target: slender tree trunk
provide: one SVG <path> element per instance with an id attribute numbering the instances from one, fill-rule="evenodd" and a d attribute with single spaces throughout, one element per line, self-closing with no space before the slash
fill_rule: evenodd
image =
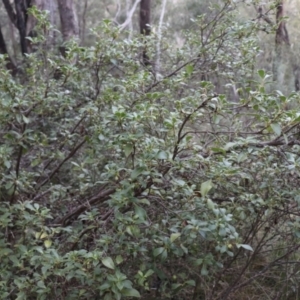
<path id="1" fill-rule="evenodd" d="M 274 67 L 273 71 L 274 75 L 274 79 L 277 80 L 279 79 L 279 71 L 280 67 L 282 64 L 284 59 L 287 58 L 290 49 L 290 43 L 285 21 L 283 20 L 284 14 L 284 10 L 283 1 L 279 1 L 277 5 L 276 10 L 276 22 L 277 28 L 275 38 L 275 50 L 276 56 L 274 62 Z"/>
<path id="2" fill-rule="evenodd" d="M 8 54 L 8 53 L 5 41 L 2 33 L 1 26 L 0 27 L 0 53 L 6 55 L 7 55 L 6 62 L 7 60 L 6 66 L 8 70 L 11 70 L 13 75 L 15 75 L 17 71 L 17 69 L 15 65 L 12 60 Z"/>
<path id="3" fill-rule="evenodd" d="M 158 30 L 158 39 L 156 49 L 156 57 L 155 70 L 156 74 L 158 74 L 160 70 L 160 60 L 161 50 L 160 46 L 162 35 L 162 31 L 163 19 L 165 14 L 165 10 L 167 2 L 167 0 L 163 0 L 162 4 L 162 8 L 159 21 Z"/>
<path id="4" fill-rule="evenodd" d="M 145 36 L 149 36 L 151 34 L 150 19 L 150 12 L 151 10 L 150 6 L 151 4 L 151 0 L 141 0 L 140 5 L 140 33 Z M 145 49 L 143 51 L 143 64 L 146 65 L 146 66 L 151 64 L 149 60 L 149 58 L 147 54 L 147 51 L 146 46 Z"/>
<path id="5" fill-rule="evenodd" d="M 283 45 L 287 45 L 289 46 L 290 44 L 288 32 L 286 28 L 286 23 L 284 19 L 283 21 L 284 15 L 284 7 L 283 0 L 282 0 L 277 4 L 276 13 L 276 21 L 278 28 L 277 26 L 276 35 L 276 46 Z"/>
<path id="6" fill-rule="evenodd" d="M 5 8 L 12 23 L 17 27 L 17 17 L 10 2 L 10 0 L 2 0 Z"/>
<path id="7" fill-rule="evenodd" d="M 296 56 L 294 55 L 290 45 L 290 42 L 285 20 L 284 19 L 284 0 L 281 0 L 276 2 L 276 19 L 275 24 L 267 15 L 263 13 L 263 9 L 262 6 L 258 7 L 257 10 L 259 16 L 257 17 L 262 19 L 272 26 L 276 25 L 275 46 L 275 56 L 273 60 L 273 71 L 274 81 L 284 86 L 285 86 L 290 82 L 290 78 L 284 81 L 284 77 L 285 77 L 291 73 L 293 73 L 294 77 L 294 87 L 296 91 L 299 91 L 300 86 L 300 68 L 299 68 Z M 292 72 L 287 69 L 287 65 L 292 68 Z"/>
<path id="8" fill-rule="evenodd" d="M 85 0 L 84 2 L 84 6 L 82 16 L 81 18 L 82 22 L 81 26 L 79 26 L 81 29 L 80 36 L 81 44 L 84 44 L 85 39 L 86 23 L 86 15 L 88 7 L 88 0 Z"/>
<path id="9" fill-rule="evenodd" d="M 58 5 L 61 23 L 62 32 L 63 38 L 64 41 L 68 41 L 72 38 L 77 38 L 79 34 L 78 22 L 75 7 L 73 0 L 58 0 Z"/>
<path id="10" fill-rule="evenodd" d="M 130 2 L 133 2 L 129 0 L 126 0 L 126 19 L 124 23 L 119 26 L 121 27 L 119 27 L 121 31 L 125 29 L 128 25 L 130 29 L 130 34 L 132 33 L 131 31 L 133 30 L 132 23 L 132 18 L 137 7 L 137 5 L 142 1 L 140 0 L 135 0 L 135 1 L 130 9 Z"/>
<path id="11" fill-rule="evenodd" d="M 289 35 L 286 27 L 286 23 L 284 19 L 285 14 L 284 13 L 284 0 L 282 0 L 277 3 L 276 10 L 276 21 L 277 27 L 275 39 L 275 48 L 276 56 L 274 62 L 273 71 L 275 80 L 279 80 L 280 71 L 280 67 L 289 61 L 293 71 L 294 79 L 294 86 L 296 91 L 299 91 L 300 86 L 300 70 L 295 57 L 293 54 L 291 49 Z"/>
<path id="12" fill-rule="evenodd" d="M 17 56 L 17 52 L 18 42 L 16 41 L 15 34 L 15 29 L 16 29 L 13 23 L 10 20 L 9 25 L 9 30 L 11 42 L 12 43 L 13 53 L 12 55 L 15 59 Z"/>
<path id="13" fill-rule="evenodd" d="M 131 14 L 130 16 L 131 7 L 132 1 L 130 0 L 126 0 L 126 15 L 127 19 L 130 18 L 130 20 L 128 24 L 129 32 L 129 40 L 131 40 L 133 31 L 132 16 Z"/>
<path id="14" fill-rule="evenodd" d="M 51 24 L 52 24 L 54 28 L 58 26 L 58 6 L 56 1 L 54 0 L 43 0 L 43 9 L 48 11 L 49 13 L 49 20 Z M 57 31 L 53 29 L 51 29 L 48 34 L 48 36 L 47 43 L 52 46 L 54 46 L 56 41 L 57 35 Z"/>
<path id="15" fill-rule="evenodd" d="M 20 38 L 20 42 L 22 54 L 24 55 L 28 53 L 28 49 L 26 37 L 26 33 L 27 15 L 27 8 L 28 8 L 30 4 L 30 0 L 29 1 L 23 0 L 15 0 L 15 6 L 17 21 L 16 19 L 16 24 L 19 32 Z"/>
<path id="16" fill-rule="evenodd" d="M 1 26 L 0 27 L 0 53 L 3 54 L 8 54 L 4 38 L 2 33 Z"/>
<path id="17" fill-rule="evenodd" d="M 63 37 L 63 41 L 66 42 L 73 38 L 78 38 L 79 36 L 79 29 L 77 16 L 74 3 L 73 0 L 58 0 L 58 5 L 61 23 L 61 29 Z M 66 52 L 66 47 L 61 45 L 60 49 L 61 53 L 65 56 Z"/>
<path id="18" fill-rule="evenodd" d="M 150 24 L 150 8 L 151 0 L 141 0 L 140 5 L 140 30 L 141 34 L 146 35 L 150 35 L 151 31 Z"/>
<path id="19" fill-rule="evenodd" d="M 11 22 L 17 28 L 19 32 L 21 50 L 23 55 L 24 55 L 29 52 L 28 51 L 28 47 L 26 37 L 27 18 L 28 19 L 27 13 L 27 9 L 30 5 L 31 0 L 14 0 L 15 7 L 15 11 L 10 1 L 8 0 L 3 0 L 4 5 Z"/>

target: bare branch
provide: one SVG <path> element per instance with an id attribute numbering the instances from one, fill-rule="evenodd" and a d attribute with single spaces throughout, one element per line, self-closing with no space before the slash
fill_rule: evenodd
<path id="1" fill-rule="evenodd" d="M 83 204 L 76 208 L 61 219 L 56 221 L 55 222 L 54 226 L 59 225 L 66 225 L 67 222 L 70 218 L 75 217 L 79 215 L 86 210 L 90 206 L 99 202 L 103 202 L 109 199 L 110 195 L 114 193 L 117 190 L 113 189 L 109 189 L 102 191 L 102 190 L 95 196 L 94 196 L 89 199 Z"/>
<path id="2" fill-rule="evenodd" d="M 128 13 L 127 16 L 127 18 L 124 23 L 119 26 L 120 30 L 121 31 L 122 31 L 132 22 L 132 18 L 134 13 L 136 10 L 137 6 L 140 2 L 142 0 L 136 0 L 131 9 Z"/>
<path id="3" fill-rule="evenodd" d="M 58 166 L 54 168 L 48 177 L 40 184 L 38 188 L 42 187 L 44 185 L 57 173 L 64 163 L 70 159 L 81 147 L 86 141 L 85 139 L 79 143 L 69 154 Z"/>
<path id="4" fill-rule="evenodd" d="M 215 95 L 210 97 L 201 103 L 191 114 L 187 115 L 187 116 L 184 120 L 180 127 L 179 132 L 178 130 L 178 135 L 176 143 L 174 148 L 172 160 L 174 160 L 176 157 L 178 153 L 179 147 L 179 145 L 185 135 L 182 135 L 182 132 L 186 123 L 187 123 L 191 116 L 200 109 L 206 106 L 209 101 L 215 97 L 217 96 Z"/>

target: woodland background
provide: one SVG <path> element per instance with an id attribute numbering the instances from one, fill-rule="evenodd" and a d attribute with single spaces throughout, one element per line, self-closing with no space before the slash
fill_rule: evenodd
<path id="1" fill-rule="evenodd" d="M 286 1 L 232 0 L 195 1 L 147 0 L 98 1 L 94 0 L 1 0 L 0 5 L 0 220 L 0 299 L 211 299 L 300 299 L 299 279 L 300 197 L 299 189 L 300 117 L 299 107 L 300 69 L 299 3 L 295 0 Z"/>

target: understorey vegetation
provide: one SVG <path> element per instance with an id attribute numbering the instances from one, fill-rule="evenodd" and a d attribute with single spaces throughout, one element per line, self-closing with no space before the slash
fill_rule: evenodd
<path id="1" fill-rule="evenodd" d="M 176 47 L 171 43 L 168 28 L 164 28 L 161 35 L 156 33 L 129 38 L 113 23 L 107 20 L 91 31 L 89 38 L 94 43 L 83 47 L 73 40 L 66 42 L 64 55 L 55 47 L 49 47 L 45 34 L 52 28 L 44 13 L 33 7 L 30 11 L 38 21 L 36 36 L 29 38 L 34 51 L 25 55 L 16 72 L 7 69 L 8 57 L 1 54 L 0 89 L 0 293 L 1 299 L 174 299 L 299 299 L 299 256 L 300 220 L 299 216 L 300 118 L 298 92 L 284 93 L 274 83 L 271 72 L 258 68 L 255 61 L 261 52 L 257 37 L 262 27 L 257 20 L 238 21 L 232 1 L 223 1 L 223 5 L 215 6 L 206 13 L 191 20 L 191 25 L 184 33 L 184 46 Z M 270 34 L 276 34 L 274 25 L 268 24 Z M 156 50 L 160 43 L 159 58 Z"/>

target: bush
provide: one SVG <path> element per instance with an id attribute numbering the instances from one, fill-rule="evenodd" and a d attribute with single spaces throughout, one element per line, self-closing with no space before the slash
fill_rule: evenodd
<path id="1" fill-rule="evenodd" d="M 38 36 L 33 42 L 38 44 L 38 50 L 27 57 L 19 77 L 14 78 L 2 67 L 0 79 L 0 116 L 1 138 L 0 155 L 1 173 L 0 292 L 2 299 L 115 299 L 140 297 L 150 299 L 242 299 L 244 290 L 261 299 L 262 290 L 270 295 L 289 295 L 297 289 L 298 264 L 289 262 L 291 257 L 297 258 L 299 230 L 298 205 L 299 199 L 298 184 L 299 144 L 298 136 L 299 112 L 288 107 L 298 100 L 298 93 L 286 97 L 278 91 L 266 92 L 270 78 L 262 69 L 252 74 L 254 59 L 258 50 L 255 40 L 255 24 L 235 24 L 232 8 L 227 7 L 227 11 L 214 11 L 219 16 L 213 24 L 201 17 L 195 21 L 193 31 L 187 32 L 185 46 L 181 49 L 174 49 L 166 44 L 162 59 L 161 74 L 155 74 L 155 68 L 142 66 L 141 53 L 146 44 L 149 57 L 154 52 L 156 40 L 155 35 L 146 41 L 137 38 L 131 41 L 119 39 L 119 33 L 108 21 L 93 32 L 96 41 L 92 47 L 79 47 L 75 42 L 68 45 L 67 57 L 63 58 L 43 46 L 43 36 Z M 233 101 L 231 87 L 238 85 L 238 103 Z"/>

